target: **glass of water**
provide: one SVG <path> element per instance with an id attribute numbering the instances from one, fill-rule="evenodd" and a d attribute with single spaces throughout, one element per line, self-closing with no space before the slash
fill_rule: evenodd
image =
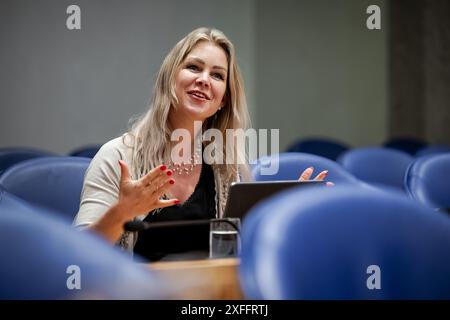
<path id="1" fill-rule="evenodd" d="M 240 218 L 226 218 L 220 220 L 227 220 L 225 221 L 218 221 L 212 220 L 210 224 L 210 244 L 209 257 L 214 259 L 215 258 L 226 258 L 235 257 L 239 255 L 241 247 L 240 238 Z"/>

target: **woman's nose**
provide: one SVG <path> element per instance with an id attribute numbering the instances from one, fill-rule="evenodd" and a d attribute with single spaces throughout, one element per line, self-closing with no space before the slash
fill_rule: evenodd
<path id="1" fill-rule="evenodd" d="M 196 80 L 197 84 L 207 87 L 209 86 L 209 80 L 210 82 L 209 75 L 206 73 L 201 73 L 197 79 Z"/>

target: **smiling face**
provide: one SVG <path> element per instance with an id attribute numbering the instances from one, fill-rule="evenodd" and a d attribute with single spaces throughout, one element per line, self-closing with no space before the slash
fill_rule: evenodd
<path id="1" fill-rule="evenodd" d="M 201 41 L 194 47 L 181 64 L 177 73 L 175 81 L 175 90 L 178 101 L 177 110 L 171 109 L 171 117 L 176 117 L 179 119 L 195 121 L 203 121 L 215 114 L 222 105 L 227 87 L 228 65 L 228 61 L 225 51 L 219 46 L 207 41 Z"/>

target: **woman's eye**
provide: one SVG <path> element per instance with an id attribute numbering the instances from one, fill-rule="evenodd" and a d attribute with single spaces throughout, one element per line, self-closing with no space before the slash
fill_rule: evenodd
<path id="1" fill-rule="evenodd" d="M 213 76 L 215 78 L 219 79 L 220 80 L 224 80 L 224 76 L 222 74 L 218 73 L 214 73 Z"/>
<path id="2" fill-rule="evenodd" d="M 197 71 L 200 69 L 195 65 L 187 65 L 187 67 L 185 68 L 192 70 Z"/>

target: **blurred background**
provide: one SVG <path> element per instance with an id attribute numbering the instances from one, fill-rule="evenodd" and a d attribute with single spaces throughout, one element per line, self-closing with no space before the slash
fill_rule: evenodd
<path id="1" fill-rule="evenodd" d="M 146 111 L 155 78 L 163 59 L 174 44 L 194 28 L 205 26 L 221 29 L 235 44 L 239 63 L 244 75 L 248 101 L 254 128 L 280 128 L 280 151 L 284 150 L 296 140 L 311 136 L 332 138 L 353 146 L 380 145 L 389 138 L 403 136 L 418 138 L 430 143 L 450 144 L 450 24 L 447 15 L 450 10 L 450 2 L 443 0 L 281 0 L 277 1 L 257 0 L 167 0 L 163 1 L 121 0 L 72 1 L 56 0 L 1 0 L 0 5 L 0 147 L 29 146 L 65 154 L 83 145 L 103 143 L 125 132 L 130 118 Z M 67 7 L 76 3 L 81 9 L 81 30 L 66 29 Z M 378 5 L 381 10 L 381 30 L 369 30 L 366 26 L 368 5 Z"/>

